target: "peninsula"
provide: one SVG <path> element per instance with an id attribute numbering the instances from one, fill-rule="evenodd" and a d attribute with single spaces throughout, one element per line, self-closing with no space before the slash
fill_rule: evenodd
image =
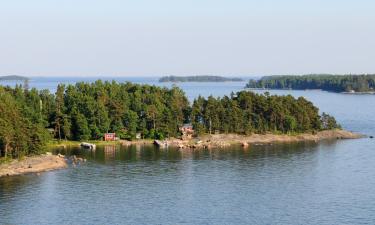
<path id="1" fill-rule="evenodd" d="M 343 130 L 336 129 L 334 130 L 330 130 L 320 131 L 313 133 L 304 133 L 292 135 L 284 134 L 272 134 L 274 133 L 258 134 L 245 135 L 237 134 L 207 134 L 203 135 L 198 138 L 189 140 L 184 140 L 172 138 L 167 140 L 166 142 L 168 146 L 177 147 L 181 149 L 189 148 L 192 149 L 199 149 L 204 148 L 208 149 L 217 148 L 223 148 L 228 147 L 234 145 L 240 145 L 243 147 L 247 147 L 251 145 L 275 144 L 280 143 L 307 142 L 317 142 L 325 140 L 346 139 L 356 139 L 364 137 L 362 135 Z"/>
<path id="2" fill-rule="evenodd" d="M 21 174 L 37 173 L 44 172 L 52 170 L 62 169 L 68 167 L 67 161 L 64 157 L 55 155 L 44 154 L 42 155 L 34 156 L 25 158 L 20 160 L 16 159 L 11 160 L 7 163 L 0 164 L 0 177 L 6 176 L 23 175 Z"/>
<path id="3" fill-rule="evenodd" d="M 231 78 L 219 76 L 205 75 L 199 75 L 195 76 L 165 76 L 160 78 L 159 81 L 160 82 L 240 82 L 244 80 L 240 78 Z"/>
<path id="4" fill-rule="evenodd" d="M 341 93 L 375 93 L 375 75 L 344 75 L 314 74 L 312 75 L 305 75 L 295 76 L 285 75 L 265 76 L 258 80 L 251 79 L 246 86 L 246 88 L 279 89 L 290 89 L 297 90 L 316 89 L 320 89 L 326 91 Z"/>

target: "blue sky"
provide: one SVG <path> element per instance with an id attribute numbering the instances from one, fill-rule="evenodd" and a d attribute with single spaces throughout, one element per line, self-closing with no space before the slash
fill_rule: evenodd
<path id="1" fill-rule="evenodd" d="M 320 73 L 375 73 L 375 26 L 374 1 L 322 0 L 266 0 L 262 1 L 246 0 L 139 0 L 135 1 L 121 0 L 32 0 L 13 0 L 0 2 L 0 75 L 15 74 L 41 76 L 143 76 L 212 74 L 240 76 L 247 75 Z"/>

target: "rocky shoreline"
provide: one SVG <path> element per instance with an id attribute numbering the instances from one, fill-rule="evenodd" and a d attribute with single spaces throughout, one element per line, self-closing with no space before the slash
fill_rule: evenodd
<path id="1" fill-rule="evenodd" d="M 119 143 L 126 146 L 135 145 L 147 145 L 156 144 L 160 147 L 175 147 L 181 149 L 200 149 L 223 148 L 233 145 L 240 145 L 244 147 L 254 144 L 289 143 L 287 142 L 302 142 L 311 141 L 316 142 L 324 140 L 341 139 L 356 139 L 364 137 L 363 135 L 343 130 L 328 130 L 318 132 L 315 134 L 310 133 L 294 135 L 266 134 L 239 135 L 237 134 L 220 134 L 204 135 L 196 138 L 185 140 L 171 138 L 164 141 L 141 140 L 135 141 L 120 141 Z M 44 155 L 28 157 L 21 160 L 13 160 L 8 163 L 0 164 L 0 177 L 42 172 L 59 169 L 66 168 L 68 167 L 68 162 L 74 165 L 86 160 L 75 156 L 67 158 L 63 155 L 53 155 L 50 153 Z"/>
<path id="2" fill-rule="evenodd" d="M 0 177 L 17 175 L 33 173 L 38 173 L 53 170 L 60 169 L 68 167 L 67 161 L 63 155 L 57 155 L 46 154 L 38 156 L 27 157 L 21 160 L 13 160 L 8 163 L 0 164 Z"/>
<path id="3" fill-rule="evenodd" d="M 316 142 L 324 140 L 341 139 L 356 139 L 364 137 L 363 135 L 354 133 L 349 131 L 341 130 L 327 130 L 325 131 L 321 131 L 314 134 L 310 133 L 293 135 L 279 134 L 254 134 L 246 136 L 247 135 L 229 134 L 221 134 L 205 135 L 198 138 L 189 140 L 171 139 L 165 141 L 161 143 L 156 143 L 162 147 L 166 146 L 177 147 L 181 149 L 188 148 L 221 148 L 228 147 L 232 145 L 242 145 L 244 148 L 252 144 L 266 144 L 277 143 L 300 142 L 304 142 L 311 141 Z"/>

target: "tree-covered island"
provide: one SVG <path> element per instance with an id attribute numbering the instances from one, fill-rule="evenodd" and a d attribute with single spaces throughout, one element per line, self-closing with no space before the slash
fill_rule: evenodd
<path id="1" fill-rule="evenodd" d="M 29 80 L 29 78 L 24 76 L 16 75 L 9 75 L 5 76 L 0 76 L 0 81 L 22 81 Z"/>
<path id="2" fill-rule="evenodd" d="M 244 80 L 241 78 L 231 78 L 219 76 L 205 75 L 199 75 L 195 76 L 165 76 L 160 78 L 159 81 L 160 82 L 239 82 Z"/>
<path id="3" fill-rule="evenodd" d="M 375 92 L 375 75 L 327 75 L 323 74 L 321 75 L 309 75 L 293 76 L 287 75 L 267 76 L 263 77 L 259 80 L 250 80 L 246 86 L 246 88 L 254 88 L 277 89 L 293 89 L 298 90 L 315 89 L 319 89 L 327 91 L 336 92 L 347 92 L 351 93 L 355 92 L 364 93 L 366 92 L 371 93 Z"/>
<path id="4" fill-rule="evenodd" d="M 309 101 L 302 97 L 296 99 L 291 96 L 280 96 L 243 91 L 219 98 L 211 97 L 206 98 L 198 97 L 191 105 L 183 91 L 177 87 L 167 88 L 129 83 L 105 82 L 99 80 L 93 83 L 85 83 L 81 82 L 74 85 L 58 85 L 55 95 L 46 90 L 26 90 L 19 85 L 14 88 L 0 86 L 0 157 L 16 157 L 40 153 L 48 141 L 52 139 L 71 140 L 101 140 L 104 133 L 113 132 L 122 139 L 134 139 L 138 133 L 145 139 L 179 138 L 181 134 L 179 128 L 186 123 L 192 123 L 197 136 L 209 133 L 236 134 L 244 135 L 269 133 L 278 134 L 290 134 L 311 133 L 339 128 L 334 118 L 326 114 L 320 115 L 318 109 Z"/>

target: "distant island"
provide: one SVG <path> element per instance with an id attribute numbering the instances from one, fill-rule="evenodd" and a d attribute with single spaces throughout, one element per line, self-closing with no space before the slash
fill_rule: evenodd
<path id="1" fill-rule="evenodd" d="M 253 88 L 276 89 L 289 89 L 298 90 L 315 89 L 319 89 L 332 92 L 343 93 L 375 93 L 375 75 L 341 75 L 319 74 L 314 74 L 310 75 L 283 75 L 267 76 L 263 77 L 259 80 L 250 80 L 246 86 L 246 88 Z"/>
<path id="2" fill-rule="evenodd" d="M 219 76 L 203 75 L 199 75 L 195 76 L 165 76 L 160 78 L 159 81 L 160 82 L 240 82 L 244 80 L 240 78 L 231 78 Z"/>
<path id="3" fill-rule="evenodd" d="M 22 76 L 18 75 L 8 75 L 6 76 L 0 76 L 0 81 L 8 81 L 15 80 L 22 81 L 29 80 L 29 78 L 27 77 Z"/>

